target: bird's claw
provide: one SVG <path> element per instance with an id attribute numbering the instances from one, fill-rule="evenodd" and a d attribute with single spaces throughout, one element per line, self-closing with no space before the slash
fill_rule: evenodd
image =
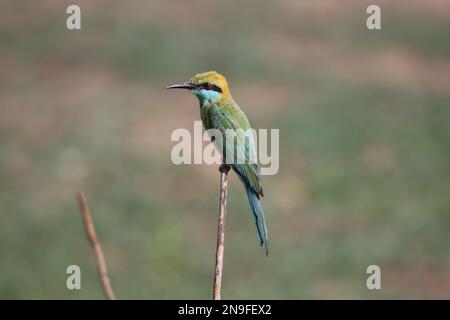
<path id="1" fill-rule="evenodd" d="M 231 168 L 228 164 L 221 164 L 219 167 L 219 171 L 222 173 L 228 173 Z"/>

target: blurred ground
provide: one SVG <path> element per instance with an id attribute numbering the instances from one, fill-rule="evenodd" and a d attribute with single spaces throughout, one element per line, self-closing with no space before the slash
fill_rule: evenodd
<path id="1" fill-rule="evenodd" d="M 82 8 L 82 31 L 67 31 L 65 9 L 72 1 L 39 1 L 1 1 L 0 9 L 0 141 L 0 298 L 102 298 L 102 293 L 74 197 L 76 190 L 85 190 L 118 298 L 158 299 L 181 298 L 198 299 L 210 297 L 213 271 L 218 195 L 218 174 L 216 166 L 174 166 L 170 160 L 170 133 L 178 127 L 192 128 L 192 122 L 199 119 L 197 100 L 185 93 L 166 92 L 163 88 L 168 83 L 185 80 L 196 73 L 212 69 L 227 75 L 233 94 L 256 128 L 280 128 L 280 174 L 264 177 L 265 205 L 271 243 L 271 256 L 266 258 L 259 246 L 248 206 L 237 177 L 231 176 L 226 242 L 223 297 L 231 298 L 450 298 L 450 41 L 450 1 L 377 1 L 382 10 L 382 31 L 368 31 L 365 26 L 367 1 L 280 1 L 269 3 L 254 0 L 245 2 L 179 1 L 76 1 Z M 77 263 L 82 269 L 82 291 L 70 291 L 65 288 L 66 266 Z M 382 268 L 382 291 L 366 290 L 366 268 L 373 263 Z"/>

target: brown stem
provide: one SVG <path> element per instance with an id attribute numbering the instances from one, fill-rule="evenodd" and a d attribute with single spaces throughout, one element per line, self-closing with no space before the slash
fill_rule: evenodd
<path id="1" fill-rule="evenodd" d="M 102 249 L 100 244 L 97 239 L 95 230 L 94 226 L 89 210 L 85 196 L 82 192 L 78 192 L 77 197 L 78 203 L 83 217 L 86 233 L 91 247 L 94 253 L 96 259 L 98 270 L 102 284 L 104 293 L 106 299 L 111 300 L 116 300 L 110 282 L 109 278 L 106 264 Z"/>
<path id="2" fill-rule="evenodd" d="M 223 164 L 218 168 L 221 174 L 220 189 L 220 203 L 218 223 L 217 239 L 216 256 L 214 279 L 213 290 L 213 300 L 221 300 L 221 289 L 222 279 L 223 265 L 224 245 L 225 225 L 226 219 L 227 197 L 227 191 L 228 173 L 231 168 L 227 165 Z"/>

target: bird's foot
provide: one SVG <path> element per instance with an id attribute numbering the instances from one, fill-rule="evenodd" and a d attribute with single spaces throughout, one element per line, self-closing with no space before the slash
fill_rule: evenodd
<path id="1" fill-rule="evenodd" d="M 219 167 L 219 171 L 222 173 L 228 173 L 231 168 L 228 164 L 221 164 Z"/>

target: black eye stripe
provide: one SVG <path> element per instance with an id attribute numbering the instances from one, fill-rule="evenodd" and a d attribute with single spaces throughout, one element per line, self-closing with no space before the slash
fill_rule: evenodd
<path id="1" fill-rule="evenodd" d="M 204 84 L 199 85 L 203 88 L 207 90 L 211 90 L 221 93 L 222 91 L 223 90 L 219 87 L 210 83 L 202 83 Z"/>

